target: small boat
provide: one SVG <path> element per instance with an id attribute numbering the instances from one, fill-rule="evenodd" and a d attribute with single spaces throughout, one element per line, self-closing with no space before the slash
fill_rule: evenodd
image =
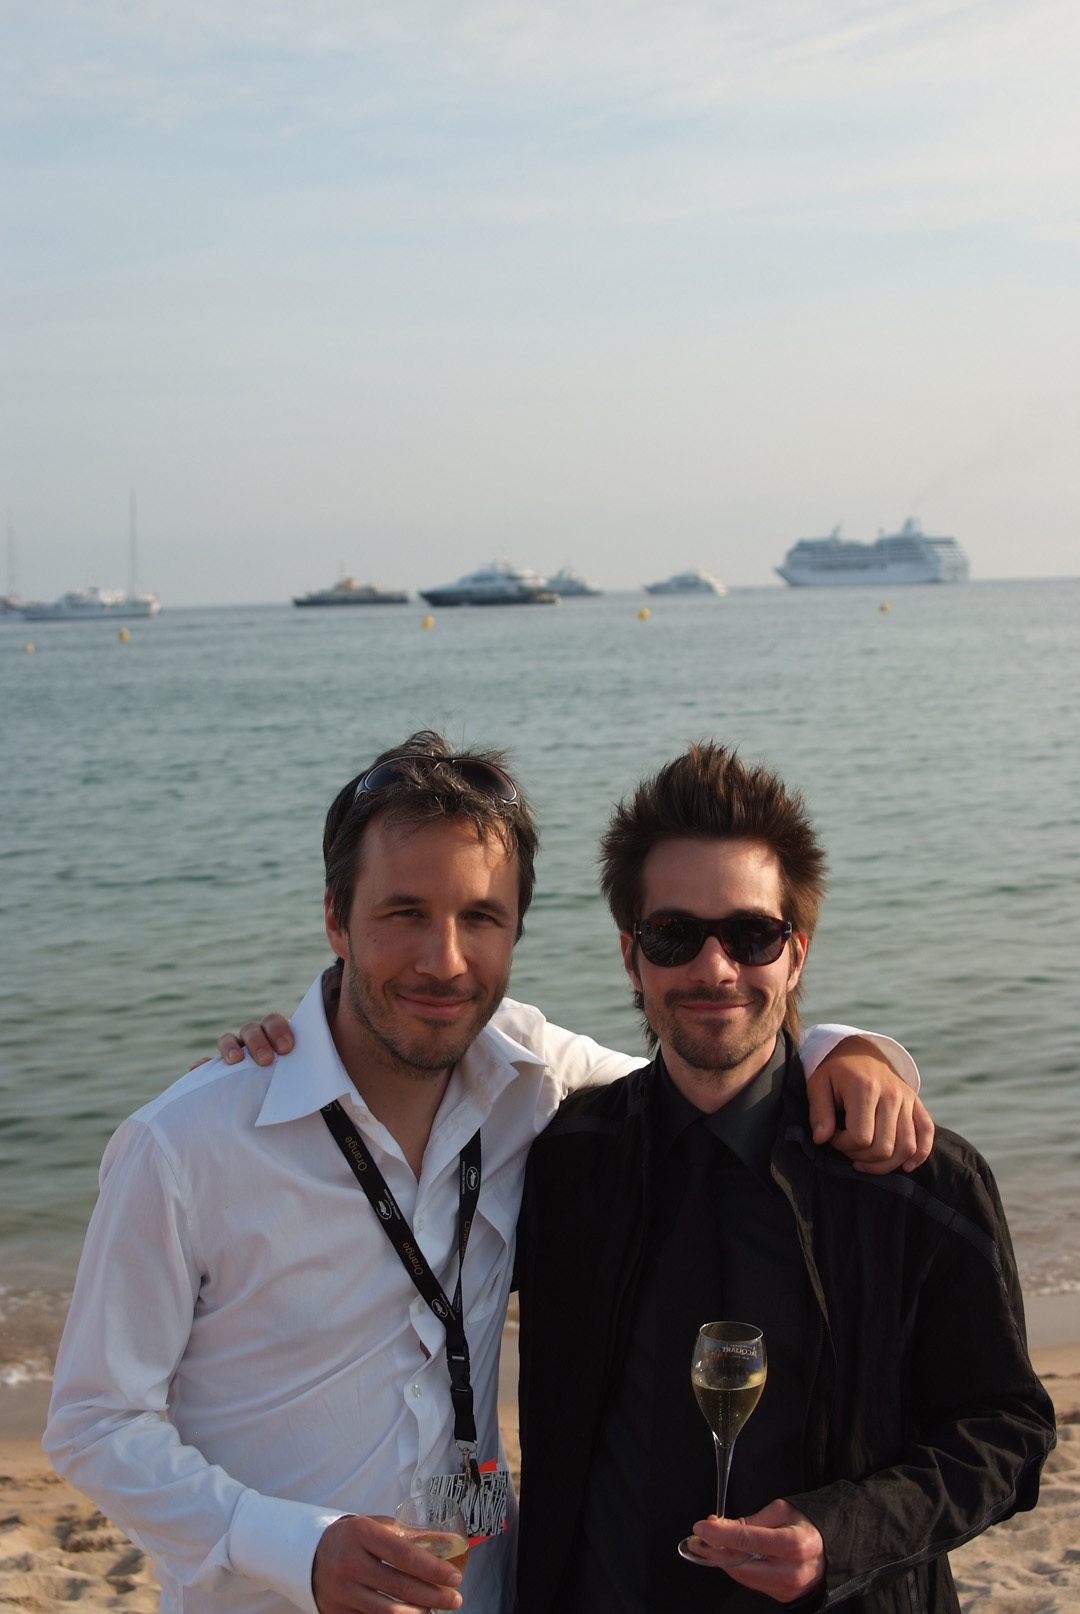
<path id="1" fill-rule="evenodd" d="M 85 589 L 69 591 L 53 602 L 25 602 L 18 608 L 24 620 L 32 621 L 117 620 L 153 617 L 160 609 L 160 601 L 155 594 L 125 593 L 119 590 L 102 590 L 94 585 Z"/>
<path id="2" fill-rule="evenodd" d="M 293 604 L 298 607 L 320 607 L 382 605 L 407 603 L 409 596 L 405 590 L 384 589 L 374 584 L 357 584 L 353 578 L 346 576 L 333 586 L 293 598 Z"/>
<path id="3" fill-rule="evenodd" d="M 726 593 L 726 588 L 722 582 L 699 569 L 695 568 L 674 575 L 667 579 L 645 586 L 645 592 L 655 595 L 722 595 Z"/>
<path id="4" fill-rule="evenodd" d="M 603 592 L 600 588 L 587 580 L 581 574 L 565 566 L 547 580 L 547 587 L 561 598 L 598 596 Z"/>
<path id="5" fill-rule="evenodd" d="M 421 598 L 433 606 L 545 604 L 558 604 L 558 596 L 547 581 L 536 573 L 512 565 L 504 561 L 495 561 L 490 564 L 462 577 L 455 583 L 421 591 Z"/>
<path id="6" fill-rule="evenodd" d="M 801 539 L 788 551 L 784 561 L 775 571 L 793 587 L 888 586 L 967 581 L 970 562 L 954 538 L 925 535 L 915 518 L 907 519 L 897 534 L 881 534 L 873 544 L 845 539 L 837 526 L 827 538 Z"/>

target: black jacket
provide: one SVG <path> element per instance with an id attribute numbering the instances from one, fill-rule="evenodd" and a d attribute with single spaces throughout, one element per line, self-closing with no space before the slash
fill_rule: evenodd
<path id="1" fill-rule="evenodd" d="M 825 1540 L 826 1586 L 808 1605 L 890 1614 L 959 1610 L 946 1554 L 996 1521 L 1036 1505 L 1040 1466 L 1054 1443 L 1053 1409 L 1027 1358 L 1021 1296 L 1007 1227 L 990 1169 L 965 1139 L 939 1129 L 930 1161 L 910 1175 L 868 1176 L 810 1138 L 802 1067 L 791 1057 L 771 1173 L 790 1203 L 814 1301 L 810 1345 L 814 1361 L 803 1436 L 804 1490 L 787 1498 L 814 1522 Z M 521 1314 L 521 1524 L 518 1582 L 521 1614 L 556 1614 L 583 1506 L 590 1461 L 612 1385 L 615 1344 L 631 1318 L 642 1256 L 650 1177 L 648 1109 L 655 1075 L 652 1065 L 610 1085 L 570 1096 L 531 1150 L 519 1233 L 518 1280 Z"/>

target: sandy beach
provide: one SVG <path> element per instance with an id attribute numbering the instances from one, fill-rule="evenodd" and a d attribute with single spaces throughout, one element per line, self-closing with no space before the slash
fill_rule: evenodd
<path id="1" fill-rule="evenodd" d="M 88 1501 L 54 1474 L 39 1448 L 49 1386 L 34 1384 L 16 1388 L 0 1387 L 0 1614 L 61 1614 L 75 1602 L 87 1614 L 122 1610 L 129 1614 L 151 1614 L 157 1607 L 157 1588 L 147 1559 Z M 1055 1403 L 1059 1420 L 1059 1444 L 1047 1463 L 1038 1508 L 995 1527 L 955 1553 L 952 1560 L 962 1608 L 981 1614 L 1046 1614 L 1080 1609 L 1080 1296 L 1033 1301 L 1028 1308 L 1033 1361 Z M 508 1333 L 501 1396 L 503 1432 L 512 1465 L 516 1462 L 515 1357 L 513 1336 Z"/>

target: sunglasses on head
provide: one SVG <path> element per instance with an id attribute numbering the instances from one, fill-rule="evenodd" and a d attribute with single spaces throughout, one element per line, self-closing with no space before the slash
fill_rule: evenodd
<path id="1" fill-rule="evenodd" d="M 434 772 L 442 768 L 449 768 L 471 789 L 493 797 L 507 805 L 514 805 L 518 800 L 518 790 L 512 778 L 501 769 L 483 760 L 466 757 L 446 757 L 425 753 L 407 753 L 375 765 L 360 778 L 354 792 L 354 802 L 363 794 L 377 791 L 407 780 L 415 770 Z"/>
<path id="2" fill-rule="evenodd" d="M 789 921 L 753 914 L 738 914 L 714 920 L 679 914 L 661 914 L 634 924 L 633 935 L 647 960 L 654 965 L 667 968 L 686 965 L 696 958 L 709 937 L 715 938 L 729 959 L 738 964 L 756 966 L 772 964 L 780 957 L 793 932 L 793 924 Z"/>

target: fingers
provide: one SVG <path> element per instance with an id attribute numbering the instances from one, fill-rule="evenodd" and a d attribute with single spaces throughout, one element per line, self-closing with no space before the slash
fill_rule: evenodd
<path id="1" fill-rule="evenodd" d="M 915 1147 L 910 1157 L 903 1165 L 903 1169 L 909 1172 L 921 1165 L 928 1159 L 932 1151 L 935 1133 L 935 1126 L 932 1118 L 920 1099 L 916 1095 L 912 1111 L 912 1121 L 915 1133 Z"/>
<path id="2" fill-rule="evenodd" d="M 855 1163 L 858 1170 L 881 1175 L 900 1168 L 911 1172 L 927 1159 L 933 1144 L 934 1124 L 915 1092 L 895 1072 L 874 1044 L 860 1038 L 848 1038 L 822 1062 L 809 1081 L 807 1089 L 810 1119 L 816 1144 L 828 1142 Z"/>
<path id="3" fill-rule="evenodd" d="M 832 1140 L 834 1146 L 859 1163 L 891 1169 L 909 1156 L 914 1147 L 914 1131 L 910 1123 L 911 1102 L 905 1103 L 904 1096 L 890 1087 L 882 1091 L 860 1090 L 852 1095 L 845 1113 L 845 1125 Z"/>
<path id="4" fill-rule="evenodd" d="M 893 1154 L 898 1119 L 905 1108 L 905 1096 L 913 1098 L 913 1093 L 870 1044 L 870 1052 L 856 1056 L 843 1057 L 831 1079 L 843 1108 L 843 1125 L 833 1140 L 834 1146 L 841 1147 L 840 1138 L 846 1145 L 844 1152 L 880 1159 Z"/>
<path id="5" fill-rule="evenodd" d="M 911 1091 L 894 1071 L 875 1044 L 864 1038 L 848 1036 L 826 1056 L 808 1080 L 807 1091 L 810 1119 L 816 1144 L 830 1141 L 846 1153 L 873 1148 L 876 1135 L 883 1136 L 900 1108 L 904 1093 Z"/>
<path id="6" fill-rule="evenodd" d="M 312 1568 L 312 1589 L 320 1614 L 425 1614 L 429 1610 L 457 1610 L 463 1605 L 458 1590 L 462 1574 L 450 1564 L 412 1545 L 395 1527 L 392 1520 L 363 1516 L 350 1516 L 331 1523 L 320 1539 Z"/>
<path id="7" fill-rule="evenodd" d="M 891 1115 L 880 1105 L 873 1138 L 866 1148 L 848 1152 L 858 1170 L 868 1174 L 882 1175 L 898 1169 L 910 1172 L 925 1162 L 932 1150 L 935 1128 L 928 1111 L 911 1089 L 906 1089 L 896 1113 Z"/>
<path id="8" fill-rule="evenodd" d="M 270 1012 L 261 1021 L 261 1030 L 272 1045 L 277 1054 L 286 1055 L 292 1051 L 295 1044 L 289 1020 L 278 1012 Z"/>
<path id="9" fill-rule="evenodd" d="M 829 1142 L 837 1131 L 837 1098 L 830 1079 L 827 1060 L 809 1078 L 807 1084 L 807 1095 L 810 1125 L 814 1142 L 820 1146 Z"/>
<path id="10" fill-rule="evenodd" d="M 820 1533 L 804 1515 L 780 1499 L 747 1520 L 727 1520 L 713 1517 L 694 1524 L 695 1542 L 703 1545 L 702 1561 L 723 1569 L 737 1582 L 786 1603 L 803 1596 L 823 1578 L 825 1569 L 824 1548 Z"/>
<path id="11" fill-rule="evenodd" d="M 261 1066 L 269 1066 L 277 1055 L 287 1055 L 294 1048 L 294 1040 L 288 1020 L 277 1012 L 271 1012 L 260 1022 L 248 1022 L 241 1029 L 238 1036 L 228 1032 L 218 1039 L 217 1045 L 222 1058 L 231 1065 L 243 1059 L 245 1051 Z"/>

